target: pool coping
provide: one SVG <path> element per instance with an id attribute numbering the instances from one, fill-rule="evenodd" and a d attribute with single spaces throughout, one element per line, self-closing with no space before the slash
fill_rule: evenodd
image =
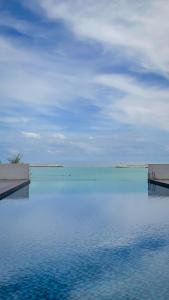
<path id="1" fill-rule="evenodd" d="M 148 179 L 148 182 L 153 184 L 168 188 L 169 188 L 169 180 L 164 180 L 166 179 L 162 180 L 164 179 Z"/>
<path id="2" fill-rule="evenodd" d="M 30 184 L 30 180 L 6 180 L 8 183 L 9 184 L 5 187 L 1 187 L 0 190 L 0 200 L 1 200 L 13 193 L 25 186 L 29 184 Z M 0 181 L 1 183 L 1 179 Z"/>

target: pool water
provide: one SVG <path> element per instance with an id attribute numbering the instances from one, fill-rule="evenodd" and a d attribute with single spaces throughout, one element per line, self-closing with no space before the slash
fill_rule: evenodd
<path id="1" fill-rule="evenodd" d="M 147 184 L 147 169 L 141 168 L 65 168 L 41 168 L 31 168 L 31 184 L 8 197 L 0 201 L 0 300 L 20 299 L 79 300 L 138 300 L 150 299 L 157 300 L 169 300 L 169 190 L 167 189 Z"/>

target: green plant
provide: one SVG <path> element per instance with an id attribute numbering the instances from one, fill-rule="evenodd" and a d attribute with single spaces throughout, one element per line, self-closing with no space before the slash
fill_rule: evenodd
<path id="1" fill-rule="evenodd" d="M 19 153 L 10 158 L 8 158 L 8 161 L 13 164 L 17 164 L 21 162 L 21 159 L 23 155 Z"/>

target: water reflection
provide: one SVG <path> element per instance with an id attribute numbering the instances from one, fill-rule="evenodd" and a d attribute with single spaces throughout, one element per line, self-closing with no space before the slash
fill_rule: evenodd
<path id="1" fill-rule="evenodd" d="M 13 193 L 4 199 L 17 199 L 28 200 L 29 198 L 29 184 L 27 185 Z"/>
<path id="2" fill-rule="evenodd" d="M 169 197 L 169 189 L 155 184 L 149 183 L 148 186 L 148 195 L 150 196 L 165 197 Z"/>
<path id="3" fill-rule="evenodd" d="M 29 201 L 1 201 L 0 206 L 0 227 L 4 230 L 0 230 L 0 299 L 4 300 L 19 299 L 92 300 L 123 300 L 130 299 L 145 300 L 149 299 L 156 300 L 168 300 L 169 282 L 168 284 L 169 272 L 167 261 L 169 261 L 169 202 L 167 197 L 162 199 L 153 196 L 160 190 L 167 192 L 165 188 L 152 185 L 147 186 L 147 180 L 144 175 L 142 180 L 134 175 L 128 178 L 123 175 L 123 171 L 120 179 L 107 179 L 93 181 L 89 180 L 79 181 L 58 180 L 50 181 L 32 180 L 30 187 L 30 196 L 28 187 Z M 7 199 L 24 199 L 24 188 L 12 195 Z M 88 170 L 90 179 L 92 173 Z M 110 174 L 110 168 L 106 171 Z"/>

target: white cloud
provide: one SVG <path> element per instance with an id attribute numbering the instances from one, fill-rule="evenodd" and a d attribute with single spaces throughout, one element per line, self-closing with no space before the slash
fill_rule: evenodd
<path id="1" fill-rule="evenodd" d="M 65 140 L 66 138 L 66 136 L 62 133 L 56 132 L 58 133 L 53 133 L 51 136 L 52 138 L 60 140 Z"/>
<path id="2" fill-rule="evenodd" d="M 1 115 L 0 122 L 3 123 L 0 129 L 1 140 L 7 149 L 13 146 L 11 140 L 16 140 L 22 151 L 32 152 L 32 157 L 36 154 L 38 159 L 44 153 L 48 151 L 61 157 L 79 159 L 83 157 L 92 158 L 102 157 L 115 159 L 125 148 L 125 152 L 132 153 L 134 147 L 135 152 L 139 141 L 139 151 L 142 144 L 149 145 L 149 140 L 153 145 L 154 136 L 148 135 L 145 142 L 144 137 L 152 127 L 169 131 L 168 117 L 169 113 L 169 106 L 168 102 L 169 90 L 158 85 L 145 84 L 130 75 L 115 74 L 117 65 L 123 74 L 123 69 L 140 73 L 153 71 L 167 79 L 169 72 L 169 44 L 168 40 L 169 32 L 168 21 L 169 3 L 164 0 L 135 1 L 131 0 L 110 0 L 100 1 L 89 0 L 85 1 L 79 0 L 60 1 L 54 0 L 31 0 L 24 3 L 24 5 L 36 6 L 36 12 L 43 13 L 42 17 L 46 16 L 50 19 L 63 22 L 67 25 L 68 30 L 67 35 L 70 29 L 74 34 L 74 39 L 71 34 L 65 42 L 65 35 L 56 40 L 58 27 L 53 22 L 49 30 L 39 24 L 27 22 L 4 15 L 0 22 L 33 38 L 33 45 L 19 38 L 4 35 L 0 40 L 1 82 L 0 86 L 1 100 Z M 125 131 L 123 124 L 132 124 L 131 128 L 135 130 L 135 136 Z M 4 127 L 8 127 L 8 134 L 4 134 Z M 107 67 L 113 74 L 106 74 Z M 91 58 L 87 56 L 91 48 Z M 38 146 L 33 142 L 38 139 Z M 56 30 L 56 35 L 52 33 Z M 40 41 L 39 37 L 44 37 Z"/>
<path id="3" fill-rule="evenodd" d="M 36 1 L 48 16 L 48 17 L 54 19 L 62 19 L 72 30 L 79 38 L 95 40 L 100 43 L 106 48 L 118 47 L 123 56 L 131 57 L 140 67 L 150 70 L 156 70 L 168 77 L 169 73 L 169 59 L 168 55 L 169 49 L 169 44 L 168 40 L 169 32 L 168 20 L 169 10 L 169 2 L 164 0 L 136 1 L 127 0 L 125 1 L 121 0 L 91 1 L 74 0 L 70 1 L 63 0 L 63 1 L 46 0 L 40 1 Z"/>
<path id="4" fill-rule="evenodd" d="M 35 139 L 40 139 L 41 137 L 42 136 L 38 133 L 34 132 L 30 132 L 22 131 L 22 135 L 26 137 L 26 138 Z"/>
<path id="5" fill-rule="evenodd" d="M 0 116 L 0 123 L 10 124 L 12 125 L 24 123 L 24 124 L 28 123 L 30 119 L 26 117 L 18 117 L 20 118 L 13 116 Z"/>
<path id="6" fill-rule="evenodd" d="M 169 93 L 169 88 L 166 88 L 158 86 L 153 86 L 141 83 L 134 78 L 130 76 L 125 75 L 101 75 L 96 78 L 96 82 L 112 88 L 113 89 L 117 89 L 123 92 L 124 94 L 119 100 L 113 101 L 110 105 L 103 107 L 103 110 L 106 115 L 112 118 L 119 120 L 120 122 L 139 125 L 147 125 L 151 127 L 160 128 L 169 131 L 168 114 L 169 116 L 169 103 L 168 99 Z"/>
<path id="7" fill-rule="evenodd" d="M 55 155 L 60 153 L 61 151 L 55 149 L 53 150 L 49 149 L 46 151 L 50 154 Z"/>
<path id="8" fill-rule="evenodd" d="M 36 10 L 38 5 L 48 17 L 53 20 L 62 20 L 75 35 L 80 40 L 94 41 L 101 44 L 104 50 L 109 52 L 109 60 L 112 56 L 111 64 L 115 63 L 118 56 L 120 62 L 120 57 L 131 61 L 132 67 L 138 72 L 155 72 L 159 75 L 165 76 L 168 80 L 169 70 L 169 43 L 168 39 L 169 33 L 168 19 L 169 9 L 169 2 L 162 0 L 139 1 L 123 0 L 118 1 L 114 0 L 99 1 L 91 0 L 86 1 L 78 0 L 66 1 L 44 0 L 42 1 L 36 0 Z M 112 88 L 112 97 L 110 94 L 107 100 L 105 95 L 104 103 L 98 96 L 95 102 L 102 110 L 104 118 L 107 116 L 120 122 L 139 125 L 143 125 L 162 129 L 169 130 L 168 118 L 169 110 L 168 98 L 169 90 L 160 86 L 146 85 L 141 83 L 132 76 L 113 74 L 114 75 L 101 74 L 92 71 L 89 75 L 89 80 L 86 86 L 90 94 L 95 98 L 95 84 L 99 87 L 103 86 Z M 114 89 L 124 92 L 124 96 L 117 100 L 114 95 Z M 92 83 L 93 89 L 90 88 Z M 31 2 L 31 6 L 35 5 Z"/>
<path id="9" fill-rule="evenodd" d="M 144 89 L 136 82 L 135 78 L 132 77 L 127 75 L 115 75 L 117 74 L 111 75 L 104 74 L 97 76 L 95 79 L 96 83 L 110 87 L 117 89 L 123 92 L 132 94 L 137 96 L 138 95 L 145 95 Z"/>
<path id="10" fill-rule="evenodd" d="M 92 153 L 96 153 L 95 154 L 100 152 L 100 150 L 98 146 L 96 144 L 94 145 L 88 142 L 84 141 L 83 142 L 83 137 L 80 141 L 74 140 L 75 141 L 70 141 L 70 145 L 75 149 L 77 150 L 78 149 L 84 153 L 88 154 Z"/>
<path id="11" fill-rule="evenodd" d="M 94 137 L 93 136 L 89 136 L 89 140 L 94 140 Z"/>
<path id="12" fill-rule="evenodd" d="M 2 98 L 7 98 L 9 103 L 13 104 L 16 103 L 20 104 L 21 103 L 34 108 L 34 110 L 46 108 L 50 106 L 61 107 L 59 108 L 68 107 L 66 103 L 71 103 L 77 97 L 86 97 L 94 98 L 94 90 L 91 83 L 93 75 L 93 70 L 86 67 L 82 68 L 79 64 L 76 68 L 74 60 L 67 60 L 66 56 L 62 61 L 62 54 L 58 54 L 54 52 L 48 53 L 40 49 L 34 49 L 20 46 L 12 40 L 0 37 L 0 60 L 3 68 L 3 76 L 1 79 L 0 92 Z M 71 105 L 69 105 L 69 109 L 71 109 Z"/>

